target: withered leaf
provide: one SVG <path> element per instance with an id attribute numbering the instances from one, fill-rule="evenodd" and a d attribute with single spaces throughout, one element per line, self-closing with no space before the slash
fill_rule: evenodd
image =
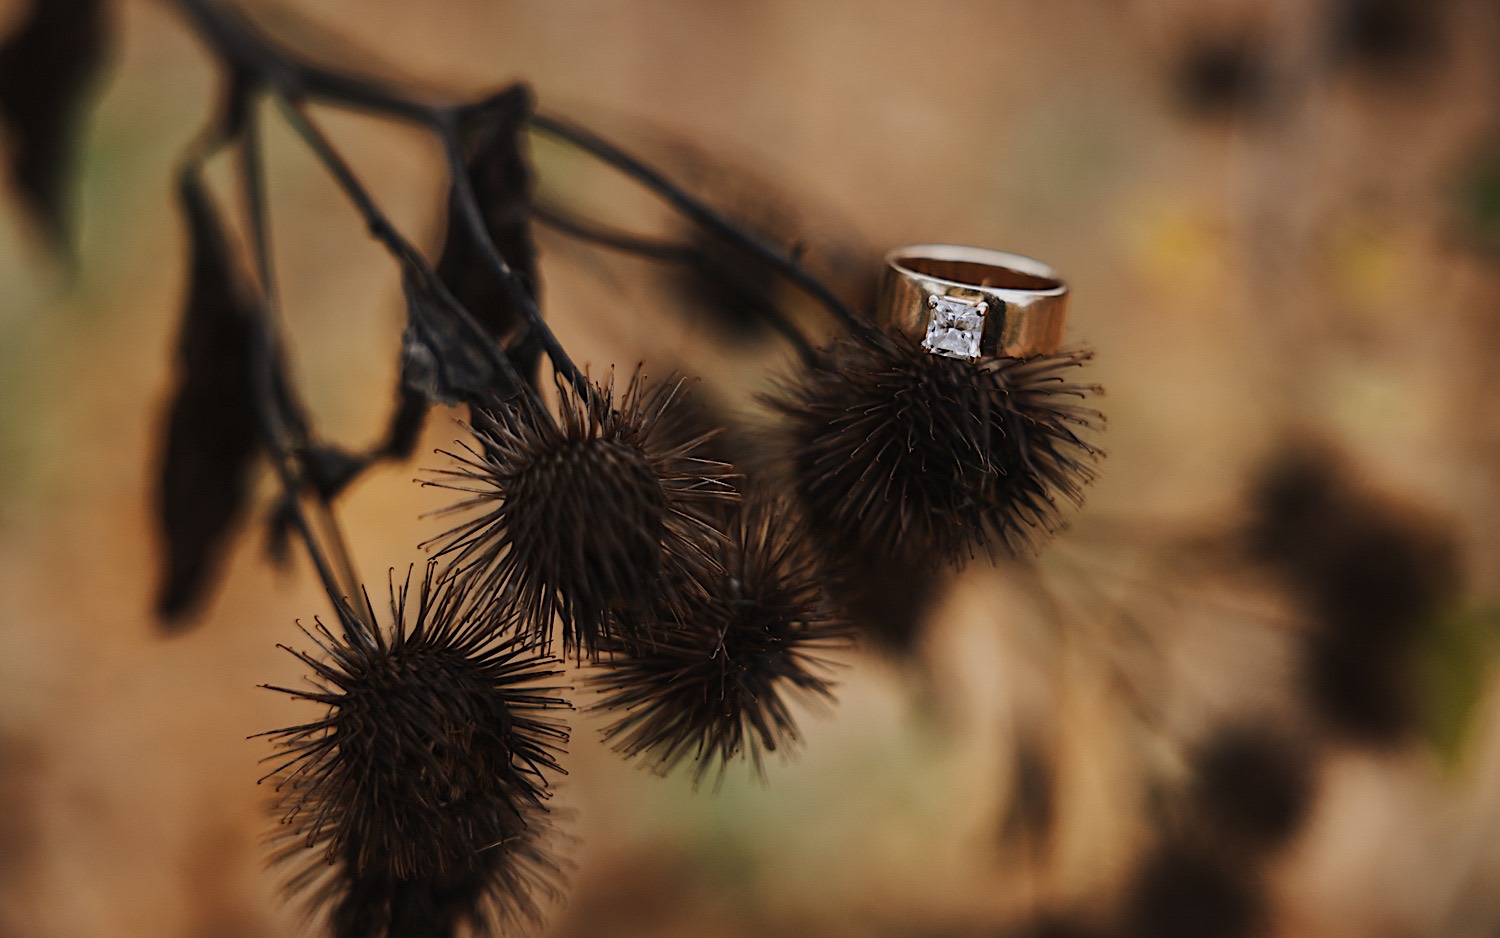
<path id="1" fill-rule="evenodd" d="M 159 515 L 165 539 L 166 565 L 157 600 L 157 613 L 167 626 L 178 627 L 199 606 L 223 558 L 231 533 L 244 510 L 254 460 L 261 447 L 253 383 L 252 360 L 254 333 L 253 307 L 237 281 L 228 240 L 209 196 L 195 176 L 184 175 L 179 194 L 189 227 L 191 267 L 178 348 L 178 384 L 168 415 L 158 493 Z"/>
<path id="2" fill-rule="evenodd" d="M 302 460 L 308 481 L 324 502 L 330 501 L 343 491 L 371 462 L 370 457 L 350 453 L 338 446 L 327 444 L 311 444 L 302 451 Z"/>
<path id="3" fill-rule="evenodd" d="M 32 0 L 26 19 L 0 49 L 0 118 L 8 134 L 9 170 L 22 197 L 54 243 L 59 248 L 67 241 L 65 195 L 72 161 L 68 153 L 84 95 L 102 60 L 106 34 L 103 0 Z"/>
<path id="4" fill-rule="evenodd" d="M 504 353 L 497 348 L 487 356 L 478 343 L 491 341 L 466 327 L 450 306 L 452 296 L 436 296 L 419 273 L 409 268 L 402 278 L 409 316 L 402 338 L 401 381 L 397 388 L 397 402 L 383 439 L 360 455 L 329 444 L 310 444 L 300 452 L 309 483 L 325 503 L 334 499 L 355 479 L 379 460 L 403 460 L 413 453 L 431 403 L 491 403 L 515 392 L 515 383 L 495 366 Z M 291 504 L 285 503 L 271 515 L 266 550 L 276 563 L 284 562 L 293 518 Z"/>
<path id="5" fill-rule="evenodd" d="M 407 271 L 403 279 L 407 302 L 408 318 L 402 341 L 402 378 L 404 393 L 413 392 L 429 402 L 448 404 L 492 402 L 498 396 L 507 397 L 515 390 L 508 376 L 499 372 L 495 364 L 464 327 L 457 315 L 413 272 Z M 411 416 L 398 411 L 397 417 L 411 421 Z M 404 396 L 402 410 L 408 408 Z"/>
<path id="6" fill-rule="evenodd" d="M 300 459 L 305 475 L 305 481 L 324 503 L 331 502 L 380 456 L 379 451 L 365 455 L 352 454 L 335 445 L 325 444 L 309 444 L 300 451 Z M 296 528 L 298 516 L 297 495 L 289 495 L 284 491 L 268 515 L 265 547 L 267 556 L 274 565 L 284 566 L 289 562 L 291 537 Z"/>
<path id="7" fill-rule="evenodd" d="M 386 437 L 377 450 L 378 457 L 399 460 L 408 458 L 414 450 L 424 425 L 429 404 L 427 398 L 418 390 L 407 385 L 404 380 L 398 391 L 397 406 L 389 423 Z"/>
<path id="8" fill-rule="evenodd" d="M 533 180 L 522 146 L 526 122 L 534 107 L 530 88 L 517 83 L 467 110 L 458 130 L 467 159 L 469 179 L 482 210 L 487 230 L 503 258 L 518 275 L 532 298 L 537 296 L 536 251 L 532 236 Z M 451 205 L 443 250 L 436 271 L 454 295 L 496 339 L 504 342 L 518 370 L 534 387 L 542 348 L 528 335 L 523 317 L 485 261 L 483 253 Z"/>

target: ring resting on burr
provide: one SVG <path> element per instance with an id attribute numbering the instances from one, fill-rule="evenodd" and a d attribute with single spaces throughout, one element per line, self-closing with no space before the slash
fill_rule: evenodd
<path id="1" fill-rule="evenodd" d="M 955 245 L 929 244 L 900 248 L 888 254 L 877 307 L 877 321 L 884 327 L 893 327 L 921 340 L 923 348 L 931 354 L 971 361 L 995 355 L 1024 358 L 1055 353 L 1061 343 L 1069 289 L 1056 271 L 1040 260 L 1000 251 Z"/>

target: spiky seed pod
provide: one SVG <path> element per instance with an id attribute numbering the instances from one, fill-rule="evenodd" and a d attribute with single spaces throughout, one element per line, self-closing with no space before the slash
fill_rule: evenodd
<path id="1" fill-rule="evenodd" d="M 789 468 L 814 532 L 854 550 L 894 554 L 914 565 L 967 559 L 979 547 L 1021 550 L 1058 527 L 1058 496 L 1079 504 L 1100 452 L 1078 434 L 1103 427 L 1101 413 L 1079 403 L 1100 392 L 1098 386 L 1068 382 L 1061 373 L 1089 361 L 1091 352 L 1076 350 L 1030 359 L 999 357 L 970 362 L 930 355 L 912 337 L 865 329 L 838 338 L 771 403 L 788 419 L 790 440 Z"/>
<path id="2" fill-rule="evenodd" d="M 452 454 L 459 467 L 441 472 L 431 483 L 470 494 L 451 509 L 467 515 L 456 527 L 430 542 L 454 569 L 476 578 L 482 592 L 498 597 L 517 613 L 522 627 L 534 642 L 550 649 L 554 616 L 561 621 L 563 651 L 593 658 L 601 640 L 628 622 L 643 622 L 664 592 L 671 607 L 678 584 L 693 584 L 709 574 L 716 545 L 724 536 L 713 520 L 718 503 L 736 498 L 733 468 L 700 455 L 713 434 L 693 430 L 685 418 L 685 383 L 681 378 L 648 385 L 637 370 L 616 403 L 613 376 L 585 399 L 570 386 L 560 385 L 560 420 L 555 422 L 536 404 L 524 399 L 507 409 L 473 414 L 474 445 Z"/>
<path id="3" fill-rule="evenodd" d="M 847 625 L 822 607 L 817 568 L 807 543 L 786 522 L 787 506 L 759 500 L 741 508 L 719 553 L 717 577 L 691 593 L 674 626 L 657 631 L 650 644 L 617 645 L 594 682 L 603 695 L 595 709 L 622 714 L 604 730 L 604 739 L 627 756 L 650 756 L 662 775 L 686 759 L 695 760 L 695 780 L 700 782 L 713 766 L 722 774 L 730 759 L 746 756 L 759 776 L 763 772 L 763 752 L 783 751 L 800 741 L 791 706 L 794 699 L 832 701 L 827 652 L 850 642 Z"/>
<path id="4" fill-rule="evenodd" d="M 556 836 L 551 815 L 537 806 L 523 807 L 524 833 L 481 853 L 479 862 L 449 873 L 403 879 L 375 869 L 356 873 L 348 862 L 305 867 L 296 885 L 304 888 L 327 920 L 328 931 L 335 938 L 455 938 L 460 934 L 487 936 L 509 935 L 542 922 L 545 902 L 557 900 L 564 869 L 551 850 Z"/>
<path id="5" fill-rule="evenodd" d="M 1026 362 L 1002 358 L 974 364 L 932 356 L 904 337 L 871 332 L 837 340 L 773 405 L 788 417 L 790 445 L 784 459 L 820 547 L 830 597 L 846 611 L 872 645 L 902 656 L 912 653 L 940 579 L 940 562 L 964 559 L 983 545 L 1016 551 L 1056 525 L 1057 492 L 1077 502 L 1098 453 L 1075 432 L 1099 427 L 1101 415 L 1077 402 L 1099 389 L 1065 382 L 1059 372 L 1089 358 L 1081 351 Z"/>
<path id="6" fill-rule="evenodd" d="M 302 864 L 286 885 L 342 936 L 451 934 L 459 922 L 469 921 L 475 934 L 491 934 L 513 919 L 533 919 L 540 914 L 539 899 L 557 894 L 561 868 L 547 853 L 549 783 L 569 731 L 555 713 L 569 704 L 546 682 L 562 673 L 518 639 L 494 641 L 494 613 L 429 564 L 413 602 L 410 579 L 391 585 L 392 626 L 371 631 L 345 606 L 340 635 L 318 622 L 306 634 L 320 647 L 321 655 L 286 649 L 313 670 L 312 688 L 270 688 L 327 707 L 322 718 L 267 734 L 278 746 L 273 770 L 283 827 L 277 860 Z M 420 917 L 429 923 L 416 932 L 408 925 Z"/>

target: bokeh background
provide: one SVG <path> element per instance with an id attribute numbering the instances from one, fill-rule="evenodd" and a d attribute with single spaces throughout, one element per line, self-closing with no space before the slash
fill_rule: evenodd
<path id="1" fill-rule="evenodd" d="M 803 750 L 758 783 L 736 765 L 717 792 L 628 766 L 598 743 L 599 719 L 577 713 L 563 791 L 574 874 L 543 932 L 551 936 L 1062 935 L 1492 936 L 1500 932 L 1500 703 L 1492 668 L 1500 571 L 1500 405 L 1492 389 L 1500 337 L 1500 8 L 1488 0 L 1004 0 L 1000 2 L 493 0 L 244 0 L 264 28 L 310 55 L 469 99 L 519 78 L 533 85 L 543 110 L 576 118 L 649 156 L 694 192 L 790 244 L 851 297 L 860 297 L 886 248 L 928 240 L 991 246 L 1047 259 L 1073 286 L 1070 338 L 1097 348 L 1109 458 L 1068 534 L 1025 563 L 979 564 L 940 584 L 911 640 L 843 655 L 837 708 L 803 715 Z M 114 48 L 78 135 L 75 264 L 58 262 L 13 199 L 0 216 L 0 934 L 23 936 L 282 936 L 302 933 L 265 863 L 264 730 L 307 720 L 309 707 L 256 687 L 299 681 L 296 622 L 328 611 L 308 564 L 270 565 L 261 522 L 273 492 L 269 476 L 197 627 L 168 637 L 150 616 L 160 546 L 151 502 L 184 280 L 184 229 L 172 201 L 173 168 L 213 104 L 218 73 L 167 2 L 113 4 Z M 1354 507 L 1299 515 L 1316 533 L 1364 517 L 1440 546 L 1456 584 L 1399 649 L 1393 723 L 1371 734 L 1323 706 L 1307 675 L 1317 616 L 1296 573 L 1244 548 L 1266 524 L 1266 466 L 1290 451 L 1331 472 Z M 378 439 L 391 401 L 403 309 L 396 273 L 308 153 L 274 120 L 269 146 L 275 246 L 294 370 L 326 437 L 358 447 Z M 724 410 L 749 421 L 791 361 L 777 341 L 715 326 L 701 293 L 650 262 L 612 255 L 541 229 L 544 305 L 573 356 L 599 374 L 613 365 L 689 372 Z M 367 580 L 418 560 L 444 497 L 411 481 L 461 432 L 452 413 L 430 420 L 417 461 L 372 472 L 342 499 L 340 511 Z M 328 130 L 401 227 L 431 247 L 443 229 L 439 152 L 420 132 L 359 116 L 327 114 Z M 532 153 L 542 194 L 639 232 L 683 233 L 660 204 L 577 154 L 538 139 Z M 1389 577 L 1356 577 L 1325 594 L 1380 606 Z M 832 326 L 782 293 L 808 330 Z M 19 20 L 25 3 L 6 0 L 0 31 Z"/>

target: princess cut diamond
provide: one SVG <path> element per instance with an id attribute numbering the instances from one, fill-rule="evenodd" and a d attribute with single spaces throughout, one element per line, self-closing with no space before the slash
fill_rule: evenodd
<path id="1" fill-rule="evenodd" d="M 932 311 L 923 345 L 925 349 L 934 354 L 968 360 L 977 359 L 980 354 L 981 338 L 988 304 L 981 301 L 970 301 L 954 297 L 933 295 L 928 301 Z"/>

